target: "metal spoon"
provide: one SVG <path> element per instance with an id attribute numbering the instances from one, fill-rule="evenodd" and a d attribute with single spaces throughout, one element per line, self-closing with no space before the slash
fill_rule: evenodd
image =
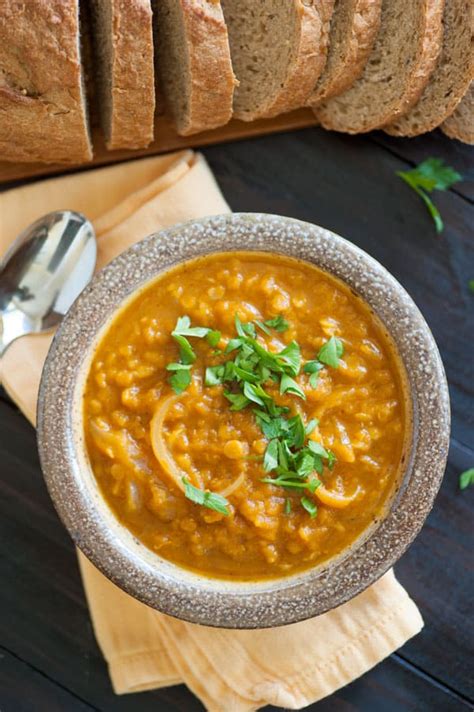
<path id="1" fill-rule="evenodd" d="M 69 210 L 50 212 L 35 222 L 19 235 L 6 254 L 0 266 L 0 357 L 14 340 L 26 334 L 46 331 L 56 326 L 92 277 L 96 261 L 97 248 L 93 226 L 83 215 Z"/>

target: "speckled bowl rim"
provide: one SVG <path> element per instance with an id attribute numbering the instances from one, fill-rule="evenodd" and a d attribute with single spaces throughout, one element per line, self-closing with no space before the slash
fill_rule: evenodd
<path id="1" fill-rule="evenodd" d="M 98 273 L 70 310 L 56 334 L 45 363 L 38 397 L 37 428 L 41 465 L 54 505 L 77 546 L 107 577 L 132 596 L 161 612 L 195 623 L 228 628 L 260 628 L 284 625 L 319 615 L 347 601 L 373 583 L 394 564 L 417 535 L 431 509 L 444 473 L 449 443 L 450 421 L 449 395 L 444 370 L 434 338 L 416 305 L 397 281 L 378 262 L 351 243 L 324 228 L 289 218 L 254 213 L 217 216 L 191 221 L 151 235 L 124 252 Z M 381 523 L 344 556 L 291 578 L 244 584 L 200 577 L 165 561 L 139 543 L 115 518 L 103 500 L 87 466 L 77 422 L 79 376 L 90 359 L 96 337 L 123 301 L 156 275 L 181 262 L 214 252 L 227 252 L 240 250 L 276 252 L 308 261 L 344 280 L 371 306 L 393 338 L 408 375 L 413 412 L 413 437 L 400 488 Z"/>

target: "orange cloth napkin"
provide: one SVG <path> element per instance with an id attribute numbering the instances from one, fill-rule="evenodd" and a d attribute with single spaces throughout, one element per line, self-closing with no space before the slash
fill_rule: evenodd
<path id="1" fill-rule="evenodd" d="M 159 613 L 131 598 L 109 581 L 79 553 L 80 567 L 97 639 L 107 661 L 114 689 L 118 694 L 151 689 L 185 682 L 211 712 L 247 712 L 269 704 L 294 709 L 299 709 L 328 695 L 361 675 L 402 645 L 422 628 L 423 622 L 416 606 L 390 571 L 367 590 L 351 601 L 317 618 L 290 626 L 258 631 L 213 629 L 182 622 Z M 55 209 L 68 208 L 84 212 L 94 222 L 99 244 L 98 269 L 135 241 L 157 230 L 188 219 L 229 210 L 202 156 L 191 151 L 140 160 L 36 183 L 0 194 L 0 255 L 20 231 L 40 215 Z M 48 334 L 24 337 L 11 345 L 1 362 L 3 386 L 33 424 L 41 369 L 52 337 Z"/>

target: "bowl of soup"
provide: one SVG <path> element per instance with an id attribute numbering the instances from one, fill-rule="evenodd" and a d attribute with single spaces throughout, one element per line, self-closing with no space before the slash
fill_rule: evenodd
<path id="1" fill-rule="evenodd" d="M 415 537 L 432 506 L 443 475 L 449 440 L 449 401 L 444 371 L 432 334 L 409 295 L 381 265 L 346 240 L 322 228 L 284 217 L 253 214 L 234 214 L 193 221 L 150 236 L 118 257 L 96 276 L 71 309 L 55 337 L 44 368 L 38 404 L 38 442 L 43 471 L 54 504 L 77 546 L 104 574 L 132 596 L 165 613 L 196 623 L 233 628 L 269 627 L 295 622 L 323 613 L 361 592 L 391 567 Z"/>

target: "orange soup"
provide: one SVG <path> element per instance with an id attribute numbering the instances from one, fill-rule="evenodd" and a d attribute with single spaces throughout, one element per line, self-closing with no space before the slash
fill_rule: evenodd
<path id="1" fill-rule="evenodd" d="M 85 434 L 90 463 L 105 498 L 115 515 L 141 542 L 165 559 L 210 577 L 255 580 L 287 575 L 312 567 L 344 551 L 380 516 L 397 483 L 406 444 L 407 413 L 403 372 L 391 342 L 369 307 L 342 282 L 309 264 L 281 256 L 258 253 L 220 253 L 189 262 L 162 275 L 129 300 L 104 333 L 94 354 L 84 393 Z"/>

